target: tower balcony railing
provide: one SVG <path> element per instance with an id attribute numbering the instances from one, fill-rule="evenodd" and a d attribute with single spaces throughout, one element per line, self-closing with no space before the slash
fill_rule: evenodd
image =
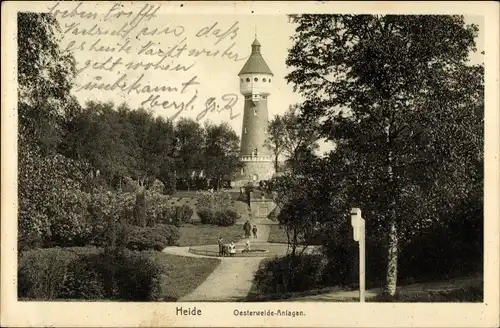
<path id="1" fill-rule="evenodd" d="M 239 157 L 241 158 L 239 159 L 244 162 L 251 161 L 272 161 L 272 157 L 270 156 L 252 156 L 247 155 Z"/>

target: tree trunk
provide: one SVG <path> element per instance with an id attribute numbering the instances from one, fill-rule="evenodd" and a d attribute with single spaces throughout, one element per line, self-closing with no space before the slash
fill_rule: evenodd
<path id="1" fill-rule="evenodd" d="M 397 220 L 396 216 L 395 185 L 393 169 L 393 161 L 392 140 L 390 130 L 391 126 L 389 122 L 386 128 L 387 143 L 388 147 L 387 160 L 387 186 L 389 190 L 387 193 L 389 197 L 388 202 L 388 251 L 385 293 L 390 296 L 395 296 L 396 292 L 397 282 L 398 252 L 398 241 Z"/>
<path id="2" fill-rule="evenodd" d="M 292 257 L 295 257 L 296 255 L 297 239 L 297 232 L 295 228 L 293 231 L 293 236 L 292 253 Z"/>
<path id="3" fill-rule="evenodd" d="M 146 225 L 146 204 L 145 193 L 145 189 L 142 185 L 137 189 L 136 194 L 136 201 L 135 210 L 136 218 L 135 218 L 137 226 L 145 227 Z"/>
<path id="4" fill-rule="evenodd" d="M 398 253 L 398 244 L 397 229 L 395 217 L 392 217 L 390 221 L 388 237 L 388 257 L 387 259 L 388 263 L 387 267 L 386 284 L 386 294 L 390 296 L 395 296 L 396 292 L 397 282 Z M 395 214 L 396 213 L 391 213 L 391 216 Z"/>

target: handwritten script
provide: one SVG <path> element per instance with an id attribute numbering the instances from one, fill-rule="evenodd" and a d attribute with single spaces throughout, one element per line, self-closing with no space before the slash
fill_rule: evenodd
<path id="1" fill-rule="evenodd" d="M 201 97 L 201 93 L 211 86 L 206 76 L 202 76 L 203 66 L 223 62 L 238 62 L 247 60 L 235 50 L 239 29 L 239 21 L 233 21 L 229 23 L 216 21 L 200 26 L 193 24 L 183 24 L 180 18 L 170 20 L 169 16 L 159 14 L 161 4 L 142 3 L 137 7 L 129 7 L 116 3 L 101 4 L 98 11 L 90 3 L 57 3 L 50 4 L 48 10 L 60 23 L 63 36 L 62 50 L 75 54 L 78 77 L 75 91 L 88 94 L 107 93 L 137 100 L 142 108 L 166 111 L 162 113 L 173 120 L 186 111 L 195 111 L 197 120 L 201 120 L 211 113 L 220 113 L 227 110 L 230 119 L 238 118 L 233 109 L 239 97 L 234 93 L 227 93 L 217 96 Z"/>

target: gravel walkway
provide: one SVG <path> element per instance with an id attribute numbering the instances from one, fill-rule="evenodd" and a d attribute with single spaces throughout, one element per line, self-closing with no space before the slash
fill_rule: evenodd
<path id="1" fill-rule="evenodd" d="M 206 280 L 191 293 L 181 298 L 179 301 L 233 301 L 243 299 L 247 296 L 253 284 L 254 273 L 258 268 L 262 258 L 239 257 L 233 258 L 221 258 L 221 262 L 213 272 L 208 276 Z M 271 228 L 267 225 L 262 225 L 258 224 L 258 239 L 251 238 L 250 242 L 267 242 Z M 169 247 L 163 251 L 172 255 L 172 251 L 178 252 L 178 255 L 185 256 L 206 257 L 199 255 L 191 254 L 188 247 L 178 247 L 176 251 Z M 244 239 L 237 243 L 245 243 Z"/>

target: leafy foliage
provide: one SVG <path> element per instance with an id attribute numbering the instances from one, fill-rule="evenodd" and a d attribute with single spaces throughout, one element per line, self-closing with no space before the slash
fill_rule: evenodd
<path id="1" fill-rule="evenodd" d="M 52 157 L 43 157 L 36 148 L 32 148 L 25 144 L 25 148 L 19 157 L 19 170 L 18 174 L 19 182 L 19 217 L 18 221 L 20 242 L 30 236 L 38 236 L 38 240 L 43 244 L 51 240 L 61 243 L 72 243 L 79 244 L 90 234 L 89 227 L 85 214 L 87 204 L 90 196 L 80 190 L 87 185 L 88 166 L 83 163 L 70 160 L 60 155 L 56 155 Z"/>
<path id="2" fill-rule="evenodd" d="M 319 147 L 317 143 L 319 136 L 318 121 L 305 121 L 300 118 L 300 105 L 292 105 L 282 116 L 276 115 L 269 123 L 269 132 L 266 141 L 267 147 L 271 149 L 275 157 L 275 169 L 279 171 L 279 159 L 280 155 L 284 156 L 289 167 L 293 169 L 298 167 L 300 162 L 305 160 L 308 156 L 312 156 L 313 152 Z"/>
<path id="3" fill-rule="evenodd" d="M 336 148 L 324 162 L 323 182 L 341 211 L 356 205 L 361 207 L 372 232 L 387 242 L 387 291 L 391 296 L 395 293 L 397 274 L 398 249 L 420 231 L 429 226 L 466 198 L 482 199 L 483 123 L 483 66 L 467 66 L 467 57 L 475 48 L 476 26 L 466 26 L 462 16 L 335 15 L 294 15 L 297 25 L 294 43 L 286 62 L 292 70 L 287 79 L 306 99 L 301 108 L 302 120 L 320 120 L 321 136 L 335 143 Z"/>
<path id="4" fill-rule="evenodd" d="M 142 301 L 155 300 L 158 295 L 160 272 L 160 267 L 146 256 L 128 253 L 103 253 L 96 249 L 89 249 L 83 252 L 70 249 L 49 248 L 28 251 L 23 254 L 20 261 L 19 269 L 19 297 L 40 300 L 69 299 L 101 299 L 131 301 Z"/>
<path id="5" fill-rule="evenodd" d="M 322 256 L 314 255 L 305 255 L 300 257 L 290 256 L 272 259 L 264 262 L 255 274 L 255 282 L 257 287 L 261 293 L 282 293 L 303 291 L 321 287 L 323 286 L 323 276 L 327 263 Z"/>
<path id="6" fill-rule="evenodd" d="M 239 217 L 239 216 L 235 209 L 230 195 L 223 191 L 212 192 L 208 191 L 206 192 L 197 192 L 197 212 L 203 224 L 213 224 L 223 226 L 229 226 L 234 224 Z"/>
<path id="7" fill-rule="evenodd" d="M 226 227 L 234 225 L 239 217 L 239 215 L 236 211 L 232 210 L 227 210 L 223 212 L 216 212 L 215 215 L 215 224 Z"/>
<path id="8" fill-rule="evenodd" d="M 53 249 L 43 249 L 27 251 L 23 253 L 18 265 L 18 293 L 19 297 L 24 297 L 38 299 L 52 299 L 57 298 L 61 291 L 63 281 L 68 274 L 68 267 L 71 262 L 78 258 L 76 254 L 66 250 L 55 248 Z"/>
<path id="9" fill-rule="evenodd" d="M 182 118 L 176 123 L 175 130 L 176 139 L 175 156 L 175 166 L 180 177 L 187 182 L 188 191 L 192 184 L 193 172 L 200 172 L 204 167 L 204 151 L 203 147 L 204 143 L 204 133 L 203 128 L 195 121 L 190 119 Z"/>
<path id="10" fill-rule="evenodd" d="M 61 36 L 60 29 L 57 21 L 49 14 L 27 12 L 18 14 L 17 19 L 18 65 L 17 69 L 18 87 L 19 132 L 22 137 L 28 138 L 45 153 L 54 149 L 60 139 L 60 130 L 57 121 L 64 109 L 74 104 L 74 99 L 69 95 L 76 72 L 74 59 L 71 55 L 63 53 L 59 47 L 58 41 Z"/>
<path id="11" fill-rule="evenodd" d="M 217 182 L 216 188 L 220 189 L 221 183 L 223 179 L 232 178 L 232 174 L 242 168 L 242 164 L 239 159 L 239 139 L 237 135 L 227 123 L 223 123 L 218 125 L 207 123 L 205 127 L 205 135 L 204 154 L 205 168 L 206 176 Z"/>
<path id="12" fill-rule="evenodd" d="M 160 251 L 169 246 L 176 245 L 179 239 L 179 231 L 177 227 L 170 225 L 159 224 L 153 227 L 134 228 L 131 232 L 128 238 L 127 247 L 132 250 L 155 250 Z"/>

